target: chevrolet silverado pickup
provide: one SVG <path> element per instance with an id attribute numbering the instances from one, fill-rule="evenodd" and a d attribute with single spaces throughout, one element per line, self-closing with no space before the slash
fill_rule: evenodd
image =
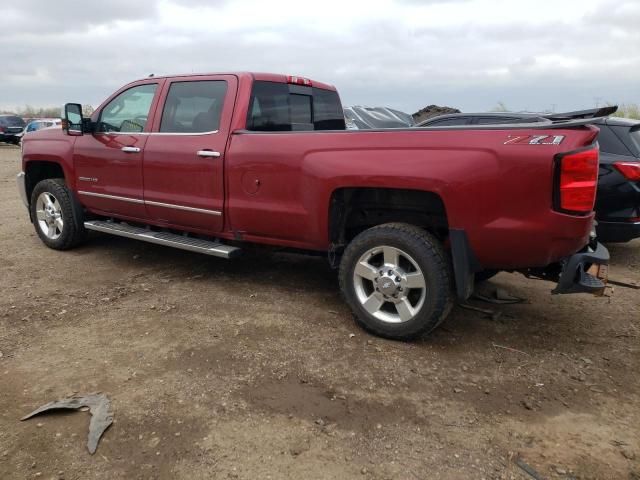
<path id="1" fill-rule="evenodd" d="M 359 325 L 376 334 L 395 339 L 409 339 L 430 332 L 444 320 L 455 301 L 470 297 L 477 273 L 507 269 L 558 282 L 554 293 L 603 292 L 608 252 L 591 236 L 598 169 L 597 129 L 588 123 L 610 112 L 594 111 L 585 116 L 525 124 L 368 130 L 347 130 L 339 97 L 333 86 L 300 77 L 273 74 L 233 73 L 146 78 L 126 85 L 109 97 L 89 118 L 83 118 L 79 104 L 65 104 L 63 129 L 37 131 L 25 137 L 22 146 L 22 171 L 18 176 L 18 187 L 38 236 L 50 248 L 64 250 L 80 244 L 91 230 L 227 258 L 235 257 L 248 244 L 272 245 L 309 253 L 323 253 L 338 267 L 340 288 Z"/>

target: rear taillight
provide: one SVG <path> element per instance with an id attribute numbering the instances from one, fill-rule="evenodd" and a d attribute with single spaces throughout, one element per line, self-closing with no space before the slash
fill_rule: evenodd
<path id="1" fill-rule="evenodd" d="M 0 127 L 0 133 L 5 131 L 5 127 L 1 126 Z"/>
<path id="2" fill-rule="evenodd" d="M 627 180 L 636 181 L 640 181 L 640 163 L 626 162 L 616 162 L 612 164 Z"/>
<path id="3" fill-rule="evenodd" d="M 557 185 L 555 206 L 557 210 L 572 214 L 587 214 L 593 210 L 596 194 L 598 174 L 599 151 L 597 147 L 590 148 L 558 155 L 556 159 Z"/>

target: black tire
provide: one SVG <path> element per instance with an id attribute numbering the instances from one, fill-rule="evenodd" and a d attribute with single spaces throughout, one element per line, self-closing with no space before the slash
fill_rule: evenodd
<path id="1" fill-rule="evenodd" d="M 35 186 L 31 195 L 30 208 L 31 216 L 36 232 L 44 244 L 53 249 L 58 250 L 65 250 L 70 249 L 76 246 L 86 239 L 87 235 L 86 229 L 84 228 L 82 208 L 74 198 L 72 193 L 65 184 L 64 179 L 55 178 L 57 179 L 46 179 L 41 181 Z M 52 236 L 48 236 L 44 230 L 38 217 L 38 199 L 43 194 L 47 194 L 53 197 L 59 206 L 59 216 L 62 220 L 62 230 L 56 226 L 56 233 Z"/>
<path id="2" fill-rule="evenodd" d="M 356 322 L 364 329 L 378 336 L 398 340 L 410 340 L 430 333 L 447 317 L 453 305 L 454 291 L 453 276 L 450 259 L 445 252 L 440 241 L 424 230 L 409 224 L 391 223 L 377 226 L 364 231 L 354 238 L 345 250 L 341 260 L 339 275 L 340 285 L 343 296 L 355 315 Z M 371 295 L 382 295 L 382 291 L 375 287 L 385 288 L 389 287 L 389 282 L 381 283 L 382 277 L 363 280 L 359 286 L 355 271 L 363 256 L 371 255 L 372 262 L 376 261 L 376 255 L 384 255 L 375 252 L 383 246 L 398 250 L 406 256 L 397 263 L 412 261 L 418 268 L 424 280 L 425 288 L 416 290 L 421 299 L 415 306 L 413 317 L 396 323 L 378 318 L 364 308 L 362 299 L 369 294 L 363 287 L 368 281 L 375 292 L 370 290 Z M 401 317 L 400 311 L 391 297 L 375 314 L 389 315 Z M 415 291 L 411 291 L 405 287 L 407 300 Z M 381 268 L 380 272 L 388 267 L 380 266 L 373 269 Z M 399 279 L 394 272 L 391 278 Z M 396 294 L 403 295 L 402 288 Z"/>

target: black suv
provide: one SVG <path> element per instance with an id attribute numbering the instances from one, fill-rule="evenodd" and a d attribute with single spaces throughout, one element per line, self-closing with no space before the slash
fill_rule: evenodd
<path id="1" fill-rule="evenodd" d="M 18 145 L 20 140 L 19 134 L 23 131 L 26 125 L 23 119 L 17 116 L 11 115 L 0 115 L 0 142 L 12 143 L 13 144 Z"/>
<path id="2" fill-rule="evenodd" d="M 626 242 L 640 236 L 640 120 L 609 117 L 596 120 L 592 123 L 600 129 L 598 140 L 600 147 L 600 166 L 597 197 L 595 207 L 598 239 L 607 242 Z M 507 123 L 526 123 L 547 121 L 555 115 L 525 113 L 494 112 L 490 113 L 470 113 L 448 114 L 430 118 L 420 123 L 415 127 L 439 127 L 469 125 L 491 125 Z"/>

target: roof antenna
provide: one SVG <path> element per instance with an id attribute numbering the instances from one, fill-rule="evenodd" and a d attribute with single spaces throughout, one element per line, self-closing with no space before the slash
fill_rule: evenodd
<path id="1" fill-rule="evenodd" d="M 152 73 L 148 75 L 148 78 L 154 77 L 154 73 Z"/>

